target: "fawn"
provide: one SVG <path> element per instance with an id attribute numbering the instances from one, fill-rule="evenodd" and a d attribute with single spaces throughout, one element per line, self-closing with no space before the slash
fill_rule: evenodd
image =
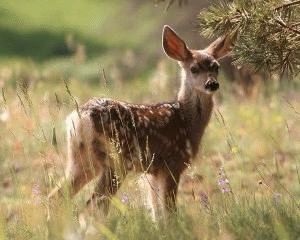
<path id="1" fill-rule="evenodd" d="M 108 211 L 110 198 L 117 192 L 121 182 L 129 170 L 144 172 L 147 176 L 145 182 L 149 187 L 149 194 L 153 216 L 157 215 L 160 208 L 166 213 L 176 209 L 176 195 L 181 174 L 190 163 L 191 159 L 197 154 L 201 138 L 209 121 L 213 106 L 213 93 L 220 87 L 216 78 L 218 73 L 219 63 L 216 61 L 230 52 L 231 46 L 229 39 L 224 37 L 218 39 L 203 50 L 190 50 L 184 41 L 168 26 L 164 26 L 163 33 L 163 49 L 170 58 L 177 60 L 182 72 L 181 85 L 176 102 L 153 104 L 155 105 L 136 105 L 109 99 L 99 98 L 91 99 L 77 110 L 71 113 L 66 119 L 67 131 L 68 164 L 66 171 L 66 178 L 69 182 L 71 196 L 76 194 L 83 186 L 95 177 L 99 179 L 96 185 L 95 190 L 88 204 L 96 204 L 106 215 Z M 58 187 L 50 193 L 49 197 L 55 195 L 61 189 Z M 117 173 L 117 168 L 122 169 L 122 180 Z"/>

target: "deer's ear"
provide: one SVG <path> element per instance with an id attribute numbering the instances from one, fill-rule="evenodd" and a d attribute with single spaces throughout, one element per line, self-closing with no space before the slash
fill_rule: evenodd
<path id="1" fill-rule="evenodd" d="M 163 48 L 166 54 L 170 57 L 178 61 L 185 61 L 192 56 L 191 52 L 187 47 L 184 41 L 176 34 L 174 30 L 172 30 L 169 26 L 165 25 L 163 31 Z"/>
<path id="2" fill-rule="evenodd" d="M 206 48 L 205 51 L 209 53 L 211 55 L 216 59 L 220 59 L 228 55 L 232 50 L 233 46 L 233 42 L 231 37 L 229 36 L 222 36 L 224 37 L 220 37 L 217 39 Z"/>

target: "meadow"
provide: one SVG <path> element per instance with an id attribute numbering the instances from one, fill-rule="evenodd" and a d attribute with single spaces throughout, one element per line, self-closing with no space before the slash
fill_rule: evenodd
<path id="1" fill-rule="evenodd" d="M 167 221 L 163 219 L 153 222 L 148 211 L 144 206 L 143 191 L 137 187 L 138 177 L 131 173 L 113 200 L 109 215 L 105 219 L 98 211 L 86 212 L 85 204 L 93 188 L 93 181 L 72 200 L 65 194 L 61 202 L 50 206 L 46 196 L 64 174 L 66 154 L 64 121 L 67 114 L 93 96 L 114 98 L 130 102 L 145 103 L 173 100 L 180 82 L 176 64 L 163 55 L 160 36 L 161 26 L 176 15 L 179 19 L 174 25 L 180 25 L 180 20 L 186 18 L 182 9 L 172 8 L 169 13 L 163 13 L 163 6 L 155 7 L 153 3 L 142 4 L 137 1 L 122 3 L 115 1 L 63 1 L 53 1 L 46 7 L 41 1 L 31 0 L 25 4 L 17 1 L 1 1 L 0 6 L 0 84 L 2 91 L 0 104 L 0 239 L 189 239 L 300 239 L 300 108 L 299 77 L 291 82 L 272 82 L 263 84 L 255 98 L 245 98 L 234 91 L 236 85 L 230 81 L 224 72 L 220 73 L 219 79 L 221 87 L 215 99 L 215 108 L 204 138 L 199 155 L 187 169 L 180 182 L 178 198 L 178 212 Z M 193 31 L 187 28 L 183 32 Z M 132 13 L 135 19 L 129 18 Z"/>

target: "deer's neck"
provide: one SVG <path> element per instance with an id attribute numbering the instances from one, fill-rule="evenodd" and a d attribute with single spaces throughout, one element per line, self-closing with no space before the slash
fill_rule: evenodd
<path id="1" fill-rule="evenodd" d="M 186 75 L 183 72 L 181 86 L 178 95 L 178 100 L 180 104 L 184 117 L 186 124 L 189 139 L 191 144 L 192 150 L 194 157 L 197 153 L 199 148 L 200 142 L 210 118 L 213 106 L 213 99 L 211 95 L 197 91 L 193 89 L 188 80 Z"/>

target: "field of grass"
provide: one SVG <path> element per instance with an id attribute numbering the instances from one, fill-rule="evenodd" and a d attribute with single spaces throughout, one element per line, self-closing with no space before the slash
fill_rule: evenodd
<path id="1" fill-rule="evenodd" d="M 142 83 L 138 81 L 125 84 L 122 90 L 108 83 L 106 88 L 100 83 L 96 85 L 84 84 L 76 78 L 68 81 L 40 77 L 38 69 L 35 76 L 9 67 L 1 69 L 2 73 L 12 71 L 11 77 L 19 79 L 16 86 L 12 85 L 3 88 L 1 104 L 1 173 L 1 231 L 2 239 L 85 239 L 98 239 L 100 235 L 110 239 L 244 239 L 297 239 L 300 233 L 300 225 L 299 198 L 300 194 L 299 163 L 300 135 L 299 95 L 293 91 L 279 91 L 268 97 L 260 97 L 255 100 L 241 100 L 230 94 L 229 87 L 225 82 L 217 98 L 215 110 L 203 141 L 201 153 L 182 178 L 178 199 L 180 212 L 168 223 L 154 224 L 141 203 L 143 198 L 136 186 L 137 176 L 130 175 L 114 201 L 110 215 L 105 219 L 84 213 L 84 204 L 91 193 L 93 182 L 73 200 L 66 198 L 62 205 L 49 209 L 46 196 L 62 175 L 65 165 L 65 143 L 64 118 L 75 106 L 74 98 L 81 104 L 91 96 L 107 96 L 134 102 L 152 102 L 156 99 L 171 99 L 172 91 L 163 91 L 159 94 L 152 93 L 153 84 L 151 79 Z M 221 185 L 224 178 L 228 179 L 226 186 Z M 229 188 L 230 192 L 222 193 L 222 188 Z M 139 93 L 133 93 L 132 88 L 139 89 Z M 166 67 L 169 75 L 174 71 Z M 71 92 L 71 96 L 67 91 L 66 84 Z M 49 210 L 51 218 L 48 222 Z"/>
<path id="2" fill-rule="evenodd" d="M 178 198 L 179 211 L 169 219 L 153 222 L 148 211 L 144 206 L 142 192 L 137 186 L 138 176 L 130 174 L 112 202 L 111 211 L 106 219 L 96 211 L 86 212 L 85 204 L 93 188 L 93 181 L 73 199 L 64 198 L 62 202 L 49 206 L 46 196 L 58 182 L 64 171 L 66 155 L 64 120 L 68 113 L 76 107 L 76 102 L 83 103 L 92 96 L 103 96 L 132 102 L 149 103 L 174 99 L 179 82 L 176 64 L 166 58 L 160 59 L 160 35 L 155 33 L 160 19 L 159 14 L 155 17 L 150 5 L 121 3 L 117 1 L 65 1 L 53 1 L 45 7 L 43 1 L 31 0 L 23 4 L 17 1 L 1 1 L 0 6 L 0 86 L 2 90 L 0 103 L 0 239 L 121 239 L 270 239 L 300 239 L 300 99 L 299 86 L 280 87 L 276 86 L 253 99 L 244 99 L 234 93 L 232 84 L 221 74 L 220 78 L 221 88 L 215 99 L 216 103 L 212 118 L 202 142 L 201 152 L 184 174 L 180 182 Z M 128 29 L 134 22 L 130 17 L 123 17 L 134 13 L 142 23 Z M 124 26 L 119 21 L 111 21 L 112 17 L 122 16 Z M 149 47 L 140 44 L 150 37 Z"/>

